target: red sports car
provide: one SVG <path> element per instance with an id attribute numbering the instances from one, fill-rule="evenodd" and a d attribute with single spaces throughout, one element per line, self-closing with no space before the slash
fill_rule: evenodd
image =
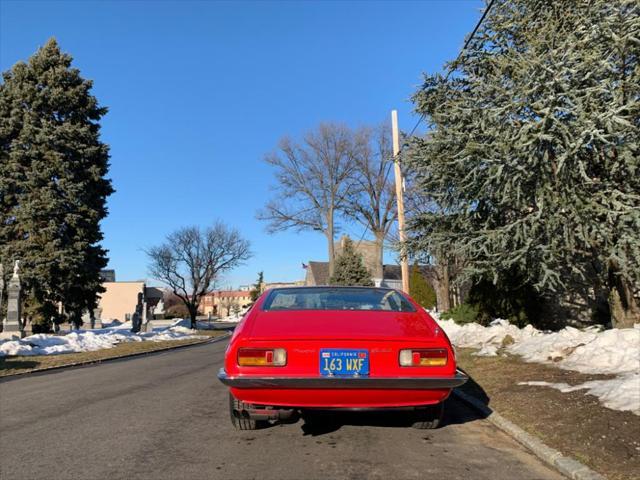
<path id="1" fill-rule="evenodd" d="M 455 355 L 449 339 L 427 312 L 405 294 L 393 289 L 368 287 L 327 287 L 276 288 L 265 292 L 237 326 L 226 351 L 224 367 L 219 371 L 218 379 L 230 387 L 230 414 L 234 426 L 241 430 L 252 430 L 269 421 L 287 418 L 299 411 L 345 409 L 360 410 L 408 409 L 415 418 L 415 428 L 437 428 L 443 413 L 443 403 L 453 388 L 464 383 L 467 377 L 456 369 Z"/>

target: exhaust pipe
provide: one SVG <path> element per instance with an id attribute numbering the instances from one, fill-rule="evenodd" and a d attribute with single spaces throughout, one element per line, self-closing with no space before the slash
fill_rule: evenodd
<path id="1" fill-rule="evenodd" d="M 244 409 L 239 412 L 242 418 L 254 420 L 271 420 L 275 421 L 282 420 L 289 420 L 297 412 L 292 409 L 252 409 L 250 410 Z"/>

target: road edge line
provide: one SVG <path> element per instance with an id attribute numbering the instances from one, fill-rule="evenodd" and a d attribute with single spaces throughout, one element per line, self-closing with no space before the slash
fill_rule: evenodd
<path id="1" fill-rule="evenodd" d="M 63 365 L 49 367 L 0 376 L 0 383 L 18 377 L 33 374 L 41 374 L 64 369 L 109 362 L 113 361 L 165 352 L 169 350 L 175 350 L 190 347 L 199 346 L 211 343 L 215 343 L 230 338 L 231 332 L 220 336 L 197 342 L 186 344 L 165 347 L 158 349 L 121 355 L 102 359 L 90 360 Z"/>
<path id="2" fill-rule="evenodd" d="M 453 390 L 453 394 L 458 398 L 487 417 L 484 417 L 495 426 L 513 438 L 532 452 L 539 458 L 562 474 L 573 480 L 606 480 L 606 477 L 596 472 L 580 462 L 570 457 L 564 455 L 559 451 L 548 446 L 538 438 L 528 433 L 477 399 L 465 393 L 458 390 Z"/>

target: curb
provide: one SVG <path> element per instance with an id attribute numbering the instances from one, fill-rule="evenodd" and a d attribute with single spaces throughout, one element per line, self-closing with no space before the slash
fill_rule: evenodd
<path id="1" fill-rule="evenodd" d="M 171 350 L 175 350 L 218 342 L 230 338 L 231 332 L 217 337 L 202 341 L 187 344 L 165 347 L 159 349 L 127 354 L 95 360 L 90 360 L 68 364 L 43 368 L 2 376 L 0 376 L 0 383 L 14 379 L 21 376 L 46 373 L 54 371 L 95 364 L 104 363 L 142 356 L 165 352 Z"/>
<path id="2" fill-rule="evenodd" d="M 567 477 L 574 480 L 606 480 L 606 477 L 592 470 L 585 465 L 572 458 L 565 456 L 560 452 L 548 446 L 536 437 L 526 432 L 516 425 L 499 414 L 477 399 L 463 392 L 457 390 L 453 390 L 453 394 L 458 398 L 485 416 L 487 420 L 533 452 L 536 456 Z"/>

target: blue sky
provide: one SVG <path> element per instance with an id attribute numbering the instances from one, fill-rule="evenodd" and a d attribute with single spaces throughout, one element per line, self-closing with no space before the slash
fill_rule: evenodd
<path id="1" fill-rule="evenodd" d="M 161 242 L 166 234 L 184 225 L 207 225 L 218 219 L 240 230 L 252 243 L 254 256 L 247 264 L 226 275 L 223 286 L 254 282 L 257 271 L 264 270 L 267 282 L 303 279 L 302 261 L 327 259 L 325 237 L 315 232 L 268 234 L 254 215 L 270 195 L 273 174 L 263 160 L 283 135 L 299 136 L 323 121 L 343 122 L 352 126 L 388 121 L 391 109 L 398 108 L 401 130 L 409 131 L 416 121 L 409 98 L 421 82 L 421 73 L 440 71 L 444 62 L 455 57 L 480 15 L 482 0 L 313 2 L 119 1 L 0 1 L 0 67 L 3 71 L 34 53 L 50 37 L 55 36 L 64 51 L 71 54 L 84 77 L 94 80 L 94 94 L 110 111 L 103 121 L 102 137 L 111 147 L 111 178 L 117 192 L 109 198 L 109 215 L 103 223 L 104 243 L 119 281 L 148 278 L 144 248 Z M 358 239 L 363 232 L 351 226 L 350 233 Z"/>

